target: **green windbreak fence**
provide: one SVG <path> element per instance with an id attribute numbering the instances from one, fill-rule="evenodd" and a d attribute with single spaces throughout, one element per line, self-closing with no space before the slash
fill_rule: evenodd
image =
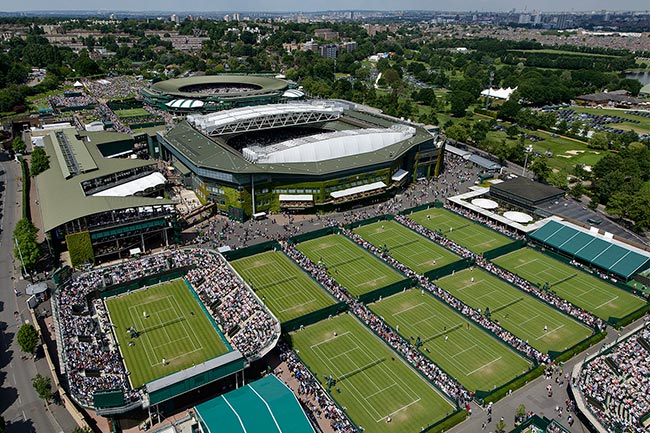
<path id="1" fill-rule="evenodd" d="M 359 301 L 363 303 L 371 303 L 376 301 L 381 298 L 385 298 L 400 292 L 411 287 L 415 286 L 418 282 L 414 279 L 406 279 L 372 291 L 368 293 L 363 294 L 359 297 Z"/>
<path id="2" fill-rule="evenodd" d="M 607 333 L 604 331 L 597 334 L 593 334 L 580 342 L 577 343 L 563 352 L 549 351 L 549 355 L 554 361 L 559 362 L 567 361 L 577 354 L 582 352 L 605 338 Z"/>
<path id="3" fill-rule="evenodd" d="M 281 329 L 284 334 L 298 329 L 302 326 L 308 326 L 325 319 L 331 316 L 335 316 L 347 310 L 348 306 L 343 302 L 338 303 L 304 315 L 288 321 L 281 323 Z"/>
<path id="4" fill-rule="evenodd" d="M 387 221 L 394 220 L 394 215 L 384 215 L 378 216 L 364 220 L 355 222 L 348 224 L 344 227 L 350 230 L 363 226 L 368 225 L 380 221 Z"/>
<path id="5" fill-rule="evenodd" d="M 491 260 L 495 258 L 509 253 L 518 250 L 526 245 L 526 241 L 522 240 L 517 240 L 509 244 L 494 248 L 483 253 L 483 257 L 488 260 Z"/>
<path id="6" fill-rule="evenodd" d="M 328 227 L 325 228 L 294 236 L 289 239 L 290 243 L 297 244 L 314 239 L 332 234 L 336 234 L 340 233 L 340 229 L 337 227 Z"/>
<path id="7" fill-rule="evenodd" d="M 425 276 L 430 280 L 435 280 L 462 270 L 467 268 L 474 263 L 469 259 L 461 259 L 454 262 L 448 264 L 444 266 L 425 272 Z"/>
<path id="8" fill-rule="evenodd" d="M 102 297 L 104 298 L 114 296 L 132 290 L 136 290 L 146 286 L 150 286 L 183 277 L 191 267 L 178 268 L 160 273 L 154 276 L 150 276 L 131 281 L 127 283 L 115 285 L 104 288 L 98 288 L 90 294 L 94 297 Z"/>
<path id="9" fill-rule="evenodd" d="M 125 398 L 123 390 L 115 390 L 117 391 L 101 392 L 95 393 L 93 396 L 93 406 L 96 408 L 100 408 L 119 407 L 125 405 Z"/>
<path id="10" fill-rule="evenodd" d="M 150 405 L 154 405 L 176 397 L 184 393 L 200 387 L 230 375 L 245 368 L 245 362 L 244 358 L 240 358 L 223 365 L 217 367 L 168 386 L 159 390 L 149 392 Z"/>
<path id="11" fill-rule="evenodd" d="M 533 366 L 527 371 L 521 374 L 497 388 L 488 391 L 478 390 L 475 393 L 475 398 L 481 405 L 490 402 L 495 402 L 507 395 L 510 391 L 514 391 L 524 386 L 536 378 L 542 375 L 545 369 L 545 365 L 540 365 L 536 366 Z"/>
<path id="12" fill-rule="evenodd" d="M 267 251 L 275 249 L 279 251 L 281 248 L 277 241 L 268 241 L 266 242 L 235 250 L 222 253 L 222 255 L 229 261 L 233 261 L 245 257 L 261 253 Z"/>
<path id="13" fill-rule="evenodd" d="M 407 215 L 411 213 L 418 212 L 422 210 L 433 208 L 442 208 L 444 207 L 444 203 L 440 201 L 436 200 L 436 201 L 426 204 L 416 206 L 411 208 L 405 209 L 399 212 L 400 215 Z"/>

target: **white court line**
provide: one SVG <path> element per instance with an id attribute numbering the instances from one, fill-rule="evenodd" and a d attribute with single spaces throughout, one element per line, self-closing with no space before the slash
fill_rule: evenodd
<path id="1" fill-rule="evenodd" d="M 468 376 L 486 367 L 495 362 L 499 361 L 502 357 L 500 355 L 499 357 L 488 363 L 476 369 L 471 371 L 472 372 L 467 373 Z"/>
<path id="2" fill-rule="evenodd" d="M 515 269 L 517 269 L 521 267 L 527 266 L 539 260 L 536 258 L 535 258 L 519 265 L 514 266 Z"/>
<path id="3" fill-rule="evenodd" d="M 345 355 L 350 352 L 357 350 L 359 348 L 354 348 L 347 350 L 343 352 L 339 353 L 334 356 L 331 357 L 332 360 L 344 355 Z"/>
<path id="4" fill-rule="evenodd" d="M 310 348 L 312 349 L 332 340 L 336 339 L 351 333 L 350 331 L 347 331 L 337 336 L 334 336 L 327 339 L 321 341 L 321 342 L 311 345 Z"/>
<path id="5" fill-rule="evenodd" d="M 475 281 L 465 285 L 464 287 L 458 288 L 458 291 L 461 291 L 465 289 L 466 288 L 471 287 L 480 283 L 485 283 L 486 281 L 485 279 L 481 279 L 479 280 L 475 280 Z M 491 293 L 495 292 L 494 291 L 490 292 Z M 489 283 L 488 286 L 490 286 Z"/>
<path id="6" fill-rule="evenodd" d="M 605 302 L 595 307 L 594 309 L 598 309 L 612 302 L 618 298 L 619 297 L 618 295 L 608 301 Z"/>
<path id="7" fill-rule="evenodd" d="M 533 320 L 534 320 L 541 316 L 539 314 L 535 314 L 537 315 L 532 316 L 528 319 L 522 322 L 518 323 L 518 324 L 520 328 L 522 324 L 523 325 Z"/>
<path id="8" fill-rule="evenodd" d="M 436 315 L 435 313 L 434 315 L 427 317 L 411 323 L 411 326 L 415 327 L 417 325 L 421 323 L 426 321 L 430 321 L 440 316 Z"/>
<path id="9" fill-rule="evenodd" d="M 466 352 L 473 349 L 473 348 L 478 347 L 476 344 L 472 344 L 474 345 L 470 346 L 463 350 L 457 353 L 451 357 L 452 359 L 455 358 L 455 357 L 465 353 Z"/>
<path id="10" fill-rule="evenodd" d="M 564 325 L 561 325 L 556 328 L 547 332 L 536 338 L 536 340 L 539 340 L 556 331 L 564 327 Z"/>
<path id="11" fill-rule="evenodd" d="M 398 384 L 394 383 L 390 385 L 371 394 L 367 396 L 363 397 L 366 401 L 371 398 L 378 394 L 383 392 L 387 390 L 392 387 L 397 385 Z"/>
<path id="12" fill-rule="evenodd" d="M 399 311 L 395 313 L 393 313 L 393 316 L 396 316 L 403 313 L 411 310 L 425 304 L 426 303 L 422 302 L 421 303 L 414 305 L 405 309 Z"/>
<path id="13" fill-rule="evenodd" d="M 419 397 L 419 398 L 404 406 L 376 421 L 377 423 L 381 422 L 390 416 L 392 416 L 397 413 L 405 409 L 406 409 L 414 404 L 418 403 L 421 399 L 421 397 Z"/>

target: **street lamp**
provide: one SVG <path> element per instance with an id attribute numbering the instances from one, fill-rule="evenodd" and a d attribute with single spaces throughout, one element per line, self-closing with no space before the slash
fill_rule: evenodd
<path id="1" fill-rule="evenodd" d="M 19 255 L 23 269 L 23 273 L 25 277 L 29 275 L 24 264 L 24 262 L 21 249 L 18 242 L 16 238 L 14 238 L 15 244 L 18 250 L 19 254 Z"/>
<path id="2" fill-rule="evenodd" d="M 527 162 L 529 155 L 533 150 L 532 145 L 529 145 L 525 150 L 525 161 L 522 172 L 522 176 L 525 176 L 526 166 L 527 166 Z"/>

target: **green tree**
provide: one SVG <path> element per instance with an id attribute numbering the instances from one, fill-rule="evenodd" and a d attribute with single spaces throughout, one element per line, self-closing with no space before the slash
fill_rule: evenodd
<path id="1" fill-rule="evenodd" d="M 17 340 L 23 352 L 28 353 L 33 355 L 35 353 L 39 340 L 39 336 L 38 332 L 34 326 L 29 323 L 24 323 L 20 328 L 17 334 Z"/>
<path id="2" fill-rule="evenodd" d="M 30 173 L 32 177 L 34 177 L 50 168 L 49 157 L 43 148 L 37 147 L 39 148 L 35 148 L 31 155 L 31 160 Z"/>
<path id="3" fill-rule="evenodd" d="M 513 139 L 520 133 L 519 128 L 515 125 L 510 125 L 506 130 L 506 134 L 508 138 Z"/>
<path id="4" fill-rule="evenodd" d="M 32 380 L 32 384 L 39 397 L 44 400 L 48 405 L 52 397 L 51 378 L 40 375 L 42 374 L 37 374 Z"/>
<path id="5" fill-rule="evenodd" d="M 505 433 L 505 430 L 506 426 L 503 420 L 500 420 L 495 426 L 495 432 L 498 433 Z"/>
<path id="6" fill-rule="evenodd" d="M 452 91 L 450 94 L 449 101 L 451 106 L 450 109 L 453 116 L 458 117 L 463 117 L 469 105 L 473 102 L 474 98 L 469 92 L 461 90 L 456 91 Z"/>
<path id="7" fill-rule="evenodd" d="M 469 132 L 465 126 L 461 124 L 454 124 L 449 127 L 445 129 L 445 134 L 450 138 L 457 141 L 462 142 L 467 142 L 469 137 Z"/>
<path id="8" fill-rule="evenodd" d="M 17 260 L 22 260 L 25 267 L 29 270 L 34 269 L 40 258 L 40 251 L 37 239 L 38 230 L 29 219 L 24 218 L 19 220 L 13 233 L 14 240 L 18 245 L 14 247 L 14 255 Z"/>
<path id="9" fill-rule="evenodd" d="M 546 182 L 552 172 L 548 164 L 548 158 L 544 156 L 541 156 L 534 159 L 530 167 L 540 181 Z"/>
<path id="10" fill-rule="evenodd" d="M 610 141 L 608 136 L 606 132 L 595 132 L 589 140 L 589 147 L 596 149 L 608 149 Z"/>
<path id="11" fill-rule="evenodd" d="M 14 138 L 12 145 L 14 152 L 19 153 L 24 153 L 26 150 L 26 145 L 22 138 L 18 136 Z"/>
<path id="12" fill-rule="evenodd" d="M 78 427 L 73 430 L 72 433 L 92 433 L 92 430 L 87 426 L 83 427 Z"/>
<path id="13" fill-rule="evenodd" d="M 630 194 L 624 193 L 616 193 L 611 196 L 607 202 L 606 206 L 606 210 L 609 214 L 614 216 L 623 218 L 627 218 L 631 208 L 637 205 L 633 202 L 633 198 Z"/>

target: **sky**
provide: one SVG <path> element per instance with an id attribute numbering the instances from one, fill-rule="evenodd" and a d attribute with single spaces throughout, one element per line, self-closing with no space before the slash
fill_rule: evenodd
<path id="1" fill-rule="evenodd" d="M 223 0 L 132 0 L 30 0 L 23 1 L 0 0 L 0 11 L 75 10 L 109 10 L 150 11 L 228 11 L 232 12 L 263 11 L 290 11 L 355 10 L 423 10 L 486 11 L 506 11 L 514 8 L 518 11 L 523 11 L 526 6 L 528 10 L 555 11 L 587 11 L 607 9 L 612 10 L 650 10 L 650 0 L 623 0 L 615 2 L 608 0 L 534 0 L 456 0 L 311 0 L 272 0 L 268 1 L 250 0 L 227 1 Z"/>

